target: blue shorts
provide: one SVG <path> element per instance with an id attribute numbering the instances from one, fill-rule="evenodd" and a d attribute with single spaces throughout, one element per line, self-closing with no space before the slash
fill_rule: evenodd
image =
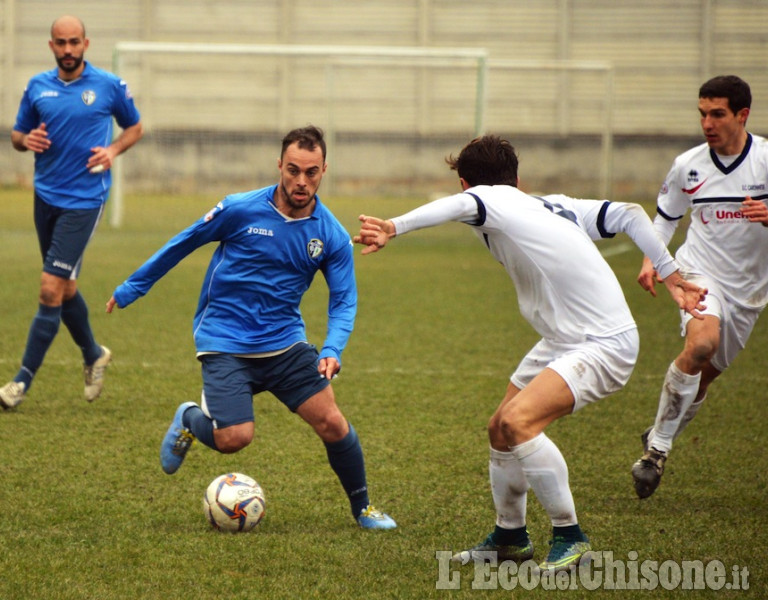
<path id="1" fill-rule="evenodd" d="M 282 354 L 265 358 L 249 358 L 226 354 L 208 354 L 198 357 L 202 364 L 203 392 L 202 409 L 212 419 L 217 429 L 254 421 L 253 396 L 264 391 L 269 391 L 294 413 L 304 402 L 327 387 L 331 382 L 317 371 L 319 356 L 315 346 L 305 343 L 298 343 Z"/>
<path id="2" fill-rule="evenodd" d="M 34 202 L 34 220 L 43 261 L 43 271 L 52 275 L 70 280 L 77 279 L 86 247 L 97 227 L 103 213 L 104 205 L 94 209 L 65 209 L 48 204 L 35 193 Z"/>

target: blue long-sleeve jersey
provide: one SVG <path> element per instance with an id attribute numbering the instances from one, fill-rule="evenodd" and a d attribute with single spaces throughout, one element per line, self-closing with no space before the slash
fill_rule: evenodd
<path id="1" fill-rule="evenodd" d="M 301 219 L 291 219 L 279 212 L 273 202 L 276 186 L 228 196 L 202 218 L 172 238 L 142 266 L 114 291 L 114 297 L 119 307 L 123 308 L 148 292 L 151 286 L 187 255 L 206 243 L 219 242 L 207 270 L 194 320 L 194 337 L 197 351 L 239 354 L 261 353 L 279 350 L 307 339 L 304 323 L 300 311 L 300 302 L 318 270 L 324 274 L 329 290 L 328 329 L 320 357 L 333 357 L 339 360 L 353 327 L 357 304 L 352 242 L 349 235 L 330 211 L 316 198 L 316 206 L 311 216 Z"/>

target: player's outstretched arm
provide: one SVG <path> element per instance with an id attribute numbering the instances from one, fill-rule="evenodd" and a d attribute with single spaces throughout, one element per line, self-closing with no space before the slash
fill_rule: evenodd
<path id="1" fill-rule="evenodd" d="M 682 278 L 679 271 L 675 271 L 663 281 L 673 299 L 679 308 L 691 314 L 694 318 L 703 319 L 699 311 L 703 310 L 707 307 L 703 303 L 708 290 L 700 287 Z"/>
<path id="2" fill-rule="evenodd" d="M 395 227 L 391 220 L 383 220 L 372 216 L 360 215 L 359 218 L 361 225 L 359 233 L 353 237 L 353 241 L 366 247 L 362 251 L 363 255 L 375 252 L 386 246 L 389 240 L 396 236 Z"/>

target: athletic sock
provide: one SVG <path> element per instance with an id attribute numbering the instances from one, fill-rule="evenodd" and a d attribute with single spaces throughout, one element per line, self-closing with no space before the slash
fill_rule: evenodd
<path id="1" fill-rule="evenodd" d="M 31 324 L 24 354 L 22 360 L 22 366 L 13 381 L 24 382 L 27 392 L 31 386 L 32 380 L 43 361 L 46 354 L 58 331 L 60 325 L 62 306 L 47 306 L 41 303 Z"/>
<path id="2" fill-rule="evenodd" d="M 568 541 L 576 542 L 583 541 L 587 543 L 588 539 L 578 524 L 567 526 L 553 526 L 553 538 L 557 537 L 561 537 Z"/>
<path id="3" fill-rule="evenodd" d="M 219 451 L 215 443 L 213 422 L 209 417 L 208 418 L 199 406 L 191 406 L 182 413 L 182 424 L 189 429 L 194 436 L 202 443 L 210 448 Z"/>
<path id="4" fill-rule="evenodd" d="M 683 417 L 674 435 L 673 439 L 677 439 L 686 427 L 693 419 L 703 404 L 706 398 L 706 393 L 699 399 L 693 401 Z"/>
<path id="5" fill-rule="evenodd" d="M 74 341 L 80 347 L 85 365 L 92 365 L 101 355 L 102 351 L 100 346 L 95 341 L 92 330 L 90 326 L 88 308 L 84 299 L 78 290 L 73 297 L 62 304 L 61 319 L 69 331 Z"/>
<path id="6" fill-rule="evenodd" d="M 690 375 L 682 372 L 673 361 L 668 369 L 661 392 L 657 414 L 653 429 L 652 436 L 649 440 L 649 445 L 660 451 L 667 452 L 671 450 L 673 439 L 684 417 L 697 395 L 702 374 Z"/>
<path id="7" fill-rule="evenodd" d="M 568 481 L 568 470 L 566 462 L 556 445 L 542 432 L 531 440 L 510 448 L 511 452 L 518 458 L 525 476 L 536 496 L 549 516 L 553 526 L 560 527 L 577 524 L 577 520 L 575 507 Z"/>
<path id="8" fill-rule="evenodd" d="M 340 481 L 349 499 L 353 516 L 357 518 L 360 514 L 369 504 L 364 459 L 362 449 L 356 431 L 350 423 L 348 434 L 340 441 L 325 444 L 327 454 L 330 465 Z"/>
<path id="9" fill-rule="evenodd" d="M 497 525 L 491 535 L 494 544 L 500 546 L 514 546 L 523 547 L 530 543 L 530 540 L 526 526 L 524 524 L 522 527 L 511 529 L 504 528 Z"/>
<path id="10" fill-rule="evenodd" d="M 524 529 L 526 521 L 527 493 L 529 485 L 519 461 L 512 452 L 502 452 L 490 447 L 489 473 L 492 495 L 497 514 L 496 525 L 504 530 L 515 530 L 522 527 Z"/>

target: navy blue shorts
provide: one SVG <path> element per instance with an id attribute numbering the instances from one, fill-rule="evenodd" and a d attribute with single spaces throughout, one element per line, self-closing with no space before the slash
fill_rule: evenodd
<path id="1" fill-rule="evenodd" d="M 80 270 L 85 249 L 96 229 L 103 213 L 104 205 L 94 209 L 65 209 L 48 204 L 35 193 L 34 204 L 34 220 L 43 261 L 43 271 L 52 275 L 71 280 L 76 279 Z"/>
<path id="2" fill-rule="evenodd" d="M 198 357 L 202 364 L 203 392 L 203 409 L 214 422 L 217 429 L 254 421 L 253 396 L 264 391 L 269 391 L 294 413 L 304 402 L 327 387 L 331 382 L 317 371 L 319 355 L 314 345 L 299 343 L 280 355 L 264 358 L 247 358 L 226 354 L 209 354 Z"/>

